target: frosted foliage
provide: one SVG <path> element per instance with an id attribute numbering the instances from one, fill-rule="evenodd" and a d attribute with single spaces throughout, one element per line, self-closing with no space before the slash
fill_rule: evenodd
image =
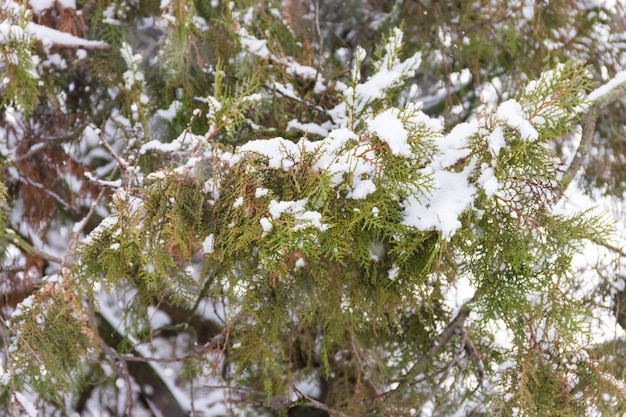
<path id="1" fill-rule="evenodd" d="M 377 136 L 388 144 L 392 153 L 399 155 L 407 156 L 411 154 L 411 149 L 408 140 L 408 133 L 404 128 L 402 121 L 398 119 L 399 109 L 389 109 L 377 115 L 373 120 L 368 121 L 368 125 L 371 131 L 377 134 Z"/>
<path id="2" fill-rule="evenodd" d="M 507 101 L 499 105 L 497 112 L 498 117 L 509 126 L 519 131 L 522 138 L 531 141 L 537 140 L 539 136 L 537 131 L 528 119 L 522 108 L 521 104 L 512 99 Z"/>
<path id="3" fill-rule="evenodd" d="M 494 49 L 513 43 L 520 50 L 536 37 L 561 34 L 543 42 L 551 52 L 573 39 L 582 27 L 552 28 L 545 19 L 552 11 L 540 1 L 513 0 L 505 10 L 492 1 L 460 6 L 438 16 L 431 12 L 436 2 L 353 2 L 355 16 L 341 15 L 332 2 L 283 1 L 266 3 L 145 1 L 89 2 L 70 0 L 0 0 L 7 17 L 0 23 L 1 91 L 11 88 L 12 65 L 27 70 L 38 101 L 32 118 L 8 97 L 2 115 L 0 149 L 7 166 L 0 187 L 0 240 L 7 248 L 0 270 L 20 270 L 19 281 L 34 275 L 35 287 L 6 311 L 7 349 L 0 357 L 0 386 L 18 385 L 7 398 L 20 415 L 72 414 L 84 394 L 85 410 L 122 415 L 164 414 L 152 392 L 172 394 L 164 402 L 196 415 L 300 415 L 309 408 L 331 415 L 473 415 L 496 400 L 511 401 L 519 384 L 545 377 L 531 372 L 516 382 L 521 356 L 536 354 L 572 377 L 564 396 L 577 392 L 580 377 L 568 361 L 591 337 L 604 341 L 616 330 L 615 303 L 626 269 L 608 259 L 624 245 L 622 224 L 612 250 L 598 251 L 598 240 L 577 244 L 605 233 L 569 219 L 597 204 L 593 201 L 574 207 L 581 194 L 574 183 L 557 206 L 550 198 L 566 176 L 567 165 L 553 156 L 564 147 L 571 162 L 584 133 L 580 123 L 589 110 L 624 92 L 626 72 L 597 66 L 607 82 L 585 96 L 590 84 L 562 83 L 564 73 L 586 70 L 574 64 L 560 64 L 538 76 L 541 68 L 517 69 L 502 59 L 501 51 L 483 50 L 482 31 L 498 35 Z M 92 345 L 72 346 L 80 359 L 59 409 L 36 385 L 48 378 L 54 391 L 61 380 L 35 351 L 20 369 L 10 362 L 23 340 L 39 342 L 65 313 L 76 336 L 94 336 Z M 570 299 L 592 300 L 602 322 L 587 338 L 559 339 L 557 308 L 568 309 Z M 417 31 L 390 30 L 378 49 L 369 44 L 369 31 L 387 28 L 414 10 L 432 26 L 427 40 Z M 564 14 L 612 2 L 579 1 Z M 371 19 L 364 34 L 349 21 L 363 15 Z M 496 414 L 526 415 L 521 408 L 494 409 Z M 13 330 L 31 318 L 35 326 L 20 335 Z M 57 302 L 63 308 L 52 318 L 44 313 Z M 144 364 L 156 384 L 140 380 Z M 540 62 L 565 62 L 566 57 L 551 56 Z M 533 32 L 509 33 L 508 24 Z M 472 22 L 448 17 L 462 11 Z M 28 22 L 14 22 L 29 7 Z M 526 353 L 529 332 L 537 345 Z M 493 17 L 486 27 L 474 18 Z M 12 289 L 3 281 L 0 297 Z M 84 378 L 88 388 L 70 385 Z M 115 330 L 104 335 L 102 322 Z M 482 68 L 492 60 L 497 70 Z M 35 375 L 21 376 L 22 367 Z"/>
<path id="4" fill-rule="evenodd" d="M 359 67 L 365 56 L 365 52 L 362 48 L 358 48 L 356 52 L 356 62 L 352 74 L 352 79 L 355 85 L 346 89 L 344 95 L 347 107 L 341 104 L 335 109 L 335 113 L 348 112 L 342 117 L 348 117 L 351 110 L 358 114 L 366 110 L 371 103 L 376 100 L 381 99 L 392 89 L 400 86 L 405 80 L 413 75 L 421 63 L 421 54 L 417 53 L 410 57 L 404 61 L 400 61 L 398 55 L 402 40 L 401 32 L 396 30 L 393 35 L 389 38 L 384 48 L 386 52 L 381 62 L 377 64 L 377 71 L 372 75 L 363 83 L 359 83 L 360 73 Z"/>
<path id="5" fill-rule="evenodd" d="M 429 195 L 420 198 L 410 197 L 405 204 L 403 224 L 414 226 L 422 230 L 435 229 L 441 231 L 443 237 L 447 239 L 454 235 L 461 225 L 459 217 L 464 210 L 471 206 L 476 189 L 467 182 L 467 172 L 456 173 L 441 170 L 434 172 L 434 189 Z"/>
<path id="6" fill-rule="evenodd" d="M 377 156 L 368 140 L 347 129 L 336 129 L 321 141 L 312 142 L 305 138 L 296 144 L 281 138 L 249 142 L 239 147 L 235 153 L 229 157 L 232 162 L 240 161 L 238 154 L 253 153 L 265 157 L 269 168 L 291 170 L 303 157 L 305 152 L 317 154 L 314 169 L 330 177 L 332 186 L 348 185 L 347 198 L 356 199 L 366 198 L 376 191 L 375 177 L 381 174 Z M 446 137 L 434 132 L 430 133 L 438 139 L 439 149 L 431 163 L 422 173 L 433 178 L 432 192 L 418 196 L 417 190 L 404 203 L 404 217 L 403 224 L 425 230 L 435 229 L 441 231 L 444 238 L 450 238 L 460 226 L 458 218 L 464 210 L 471 206 L 476 189 L 468 183 L 469 168 L 459 172 L 450 172 L 446 169 L 469 154 L 468 137 L 475 128 L 454 130 Z M 367 122 L 368 128 L 387 144 L 393 154 L 409 158 L 421 158 L 409 144 L 409 134 L 399 117 L 400 111 L 392 107 Z M 296 213 L 304 212 L 304 202 L 283 202 L 271 201 L 270 212 L 275 220 L 286 210 Z M 435 121 L 431 121 L 421 112 L 413 113 L 414 126 L 441 126 Z M 321 223 L 316 214 L 311 223 L 320 229 Z M 485 180 L 490 192 L 494 192 L 494 182 Z M 269 230 L 269 223 L 263 229 Z"/>

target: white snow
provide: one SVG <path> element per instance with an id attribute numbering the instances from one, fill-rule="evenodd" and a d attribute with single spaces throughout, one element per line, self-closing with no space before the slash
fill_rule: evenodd
<path id="1" fill-rule="evenodd" d="M 293 228 L 294 232 L 300 230 L 310 227 L 314 227 L 321 231 L 325 231 L 327 229 L 327 225 L 321 223 L 322 217 L 321 213 L 314 211 L 306 211 L 305 206 L 308 199 L 303 199 L 296 201 L 283 201 L 271 200 L 269 204 L 268 209 L 274 220 L 279 220 L 284 213 L 293 214 L 296 224 Z M 261 224 L 264 229 L 268 226 L 266 222 L 262 222 Z"/>
<path id="2" fill-rule="evenodd" d="M 537 131 L 530 122 L 524 112 L 520 103 L 513 99 L 510 99 L 500 104 L 497 109 L 496 113 L 499 119 L 511 127 L 519 131 L 522 139 L 533 141 L 537 140 L 539 136 Z"/>
<path id="3" fill-rule="evenodd" d="M 267 157 L 268 161 L 268 166 L 271 168 L 281 168 L 286 170 L 291 168 L 294 164 L 294 159 L 296 161 L 300 159 L 300 149 L 295 143 L 279 137 L 271 139 L 250 141 L 238 148 L 238 153 L 242 154 L 248 152 L 252 152 Z M 293 161 L 285 157 L 289 155 L 293 156 L 293 157 Z"/>
<path id="4" fill-rule="evenodd" d="M 11 24 L 6 21 L 2 21 L 4 22 L 0 22 L 0 42 L 3 43 L 7 42 L 11 38 L 19 39 L 23 39 L 27 37 L 27 34 L 20 26 Z"/>
<path id="5" fill-rule="evenodd" d="M 255 191 L 255 198 L 259 198 L 264 196 L 268 194 L 269 192 L 269 190 L 268 189 L 259 187 Z"/>
<path id="6" fill-rule="evenodd" d="M 271 200 L 268 208 L 270 213 L 274 219 L 279 219 L 283 213 L 287 212 L 291 213 L 300 212 L 304 211 L 304 206 L 308 200 L 304 199 L 297 201 L 281 201 Z"/>
<path id="7" fill-rule="evenodd" d="M 392 268 L 388 270 L 388 277 L 391 281 L 395 280 L 397 276 L 400 269 L 399 266 L 395 265 L 394 264 Z"/>
<path id="8" fill-rule="evenodd" d="M 56 0 L 59 5 L 64 9 L 76 9 L 76 0 Z"/>
<path id="9" fill-rule="evenodd" d="M 369 77 L 367 81 L 356 86 L 355 91 L 357 98 L 355 102 L 357 112 L 363 109 L 367 103 L 385 96 L 388 90 L 397 86 L 412 73 L 418 68 L 421 63 L 421 56 L 419 53 L 403 62 L 397 62 L 391 68 L 382 70 Z M 352 92 L 350 87 L 346 92 L 345 97 L 349 98 Z"/>
<path id="10" fill-rule="evenodd" d="M 493 131 L 489 134 L 488 139 L 488 145 L 490 149 L 494 156 L 498 156 L 502 148 L 504 148 L 506 145 L 504 134 L 501 126 L 496 126 Z"/>
<path id="11" fill-rule="evenodd" d="M 264 233 L 264 235 L 268 233 L 272 228 L 273 227 L 271 218 L 264 217 L 259 220 L 259 221 Z"/>
<path id="12" fill-rule="evenodd" d="M 14 399 L 23 409 L 29 417 L 37 417 L 39 414 L 37 409 L 31 401 L 24 396 L 21 392 L 17 391 L 13 393 Z"/>
<path id="13" fill-rule="evenodd" d="M 142 56 L 139 54 L 133 54 L 132 49 L 128 43 L 124 42 L 121 48 L 121 54 L 125 61 L 129 69 L 123 73 L 123 77 L 125 81 L 125 88 L 128 90 L 132 90 L 135 85 L 143 85 L 144 79 L 144 75 L 139 66 L 142 60 Z"/>
<path id="14" fill-rule="evenodd" d="M 329 134 L 329 130 L 316 123 L 302 123 L 295 119 L 288 122 L 287 126 L 287 130 L 299 130 L 306 133 L 309 133 L 325 137 Z"/>
<path id="15" fill-rule="evenodd" d="M 478 120 L 474 119 L 473 120 L 457 125 L 444 137 L 438 137 L 437 143 L 439 150 L 433 161 L 432 165 L 437 169 L 450 167 L 455 164 L 460 160 L 465 158 L 469 155 L 470 151 L 468 147 L 468 139 L 479 132 L 479 124 Z"/>
<path id="16" fill-rule="evenodd" d="M 403 122 L 398 118 L 399 114 L 399 110 L 395 108 L 391 108 L 377 115 L 374 119 L 367 122 L 369 129 L 374 133 L 382 140 L 388 144 L 390 149 L 393 154 L 401 156 L 410 156 L 412 151 L 408 139 L 409 133 L 404 127 Z"/>
<path id="17" fill-rule="evenodd" d="M 348 198 L 357 199 L 361 199 L 365 198 L 376 191 L 376 186 L 372 180 L 366 179 L 368 180 L 363 180 L 358 182 L 357 184 L 347 195 Z"/>
<path id="18" fill-rule="evenodd" d="M 204 240 L 202 244 L 203 251 L 206 255 L 207 254 L 213 253 L 214 249 L 214 234 L 210 233 Z"/>
<path id="19" fill-rule="evenodd" d="M 177 112 L 182 108 L 182 104 L 181 102 L 177 100 L 173 100 L 170 104 L 167 109 L 160 109 L 156 111 L 156 114 L 160 117 L 166 120 L 173 120 L 176 116 Z"/>
<path id="20" fill-rule="evenodd" d="M 233 208 L 237 208 L 242 206 L 244 201 L 244 198 L 241 196 L 237 198 L 233 204 Z"/>
<path id="21" fill-rule="evenodd" d="M 243 48 L 253 54 L 263 58 L 268 58 L 271 54 L 267 46 L 267 40 L 261 40 L 256 38 L 249 34 L 247 30 L 243 27 L 240 27 L 238 31 L 239 39 Z"/>
<path id="22" fill-rule="evenodd" d="M 459 173 L 438 170 L 433 173 L 434 182 L 433 189 L 430 195 L 418 198 L 411 195 L 404 204 L 404 216 L 402 224 L 415 227 L 421 230 L 428 230 L 435 229 L 441 231 L 443 239 L 450 239 L 461 225 L 459 217 L 464 210 L 471 206 L 476 189 L 468 183 L 468 169 Z"/>
<path id="23" fill-rule="evenodd" d="M 208 146 L 206 143 L 206 139 L 202 136 L 193 134 L 186 131 L 183 131 L 176 139 L 169 143 L 164 142 L 154 139 L 142 145 L 140 149 L 140 153 L 145 153 L 148 151 L 153 150 L 165 153 L 195 148 L 200 145 L 204 145 Z"/>
<path id="24" fill-rule="evenodd" d="M 490 198 L 496 193 L 500 186 L 493 170 L 493 168 L 482 165 L 482 172 L 478 179 L 478 183 L 480 184 L 488 198 Z"/>
<path id="25" fill-rule="evenodd" d="M 52 8 L 55 4 L 55 0 L 29 0 L 29 4 L 32 8 L 33 11 L 35 15 L 38 15 L 45 10 Z"/>
<path id="26" fill-rule="evenodd" d="M 595 102 L 603 97 L 613 90 L 620 87 L 626 85 L 626 70 L 618 72 L 611 80 L 592 91 L 588 96 L 588 100 L 591 102 Z"/>
<path id="27" fill-rule="evenodd" d="M 42 41 L 46 45 L 56 45 L 77 46 L 103 48 L 108 46 L 107 42 L 87 40 L 43 25 L 37 24 L 33 22 L 29 22 L 26 27 L 26 31 L 34 37 Z"/>

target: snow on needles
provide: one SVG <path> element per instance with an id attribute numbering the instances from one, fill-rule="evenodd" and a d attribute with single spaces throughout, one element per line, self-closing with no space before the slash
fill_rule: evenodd
<path id="1" fill-rule="evenodd" d="M 63 45 L 102 48 L 108 46 L 107 42 L 87 40 L 43 25 L 37 24 L 33 22 L 29 22 L 26 27 L 26 31 L 36 38 L 40 40 L 45 44 Z"/>
<path id="2" fill-rule="evenodd" d="M 264 157 L 268 168 L 287 170 L 293 169 L 308 154 L 315 153 L 315 162 L 313 168 L 329 177 L 331 186 L 339 187 L 342 183 L 347 191 L 344 197 L 352 199 L 364 199 L 376 191 L 376 177 L 384 174 L 384 164 L 375 153 L 366 133 L 362 137 L 346 128 L 334 129 L 324 140 L 312 142 L 303 137 L 297 144 L 282 138 L 251 141 L 239 147 L 234 154 L 224 154 L 221 159 L 232 163 L 240 162 L 242 155 L 250 153 Z M 419 173 L 432 178 L 432 187 L 428 193 L 420 194 L 418 189 L 410 190 L 413 185 L 406 184 L 412 194 L 401 203 L 404 210 L 403 225 L 426 230 L 439 230 L 445 239 L 450 238 L 460 226 L 459 215 L 471 205 L 477 189 L 469 183 L 468 178 L 476 164 L 470 163 L 461 173 L 449 170 L 452 165 L 469 155 L 468 138 L 477 131 L 478 122 L 471 122 L 445 136 L 436 132 L 431 132 L 439 149 L 428 166 Z M 392 108 L 381 113 L 367 122 L 369 129 L 388 145 L 394 155 L 414 159 L 419 157 L 409 144 L 409 134 L 399 116 L 399 109 Z M 316 227 L 322 231 L 326 228 L 319 213 L 305 210 L 306 200 L 290 201 L 271 200 L 269 209 L 274 221 L 287 211 L 302 222 L 301 227 Z M 263 230 L 269 231 L 271 222 L 266 218 Z M 430 127 L 437 127 L 437 123 L 431 123 Z"/>
<path id="3" fill-rule="evenodd" d="M 372 120 L 368 121 L 368 126 L 371 131 L 377 134 L 379 138 L 388 144 L 392 153 L 396 155 L 407 156 L 411 155 L 411 148 L 408 142 L 408 133 L 404 127 L 402 121 L 398 119 L 399 110 L 395 108 L 391 108 L 381 113 Z"/>
<path id="4" fill-rule="evenodd" d="M 617 88 L 623 87 L 626 83 L 626 70 L 618 73 L 608 82 L 604 84 L 597 88 L 588 95 L 588 99 L 591 103 L 597 101 L 611 92 Z"/>
<path id="5" fill-rule="evenodd" d="M 519 131 L 522 138 L 531 141 L 535 141 L 539 138 L 539 134 L 528 119 L 522 108 L 521 104 L 515 100 L 511 99 L 500 104 L 497 109 L 497 117 L 509 126 Z"/>
<path id="6" fill-rule="evenodd" d="M 459 217 L 472 203 L 476 189 L 467 182 L 469 170 L 467 169 L 460 173 L 450 172 L 443 170 L 433 172 L 434 182 L 434 188 L 431 194 L 425 198 L 410 197 L 405 204 L 405 208 L 403 224 L 416 227 L 423 230 L 435 229 L 441 231 L 443 239 L 450 239 L 461 226 Z"/>

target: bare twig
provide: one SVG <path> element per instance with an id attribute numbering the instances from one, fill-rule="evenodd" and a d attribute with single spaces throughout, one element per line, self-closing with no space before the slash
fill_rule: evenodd
<path id="1" fill-rule="evenodd" d="M 127 171 L 129 166 L 129 164 L 117 154 L 117 153 L 103 137 L 101 140 L 102 144 L 113 157 L 115 159 L 119 166 L 123 171 Z"/>
<path id="2" fill-rule="evenodd" d="M 68 245 L 69 248 L 73 248 L 76 244 L 78 237 L 95 212 L 100 201 L 104 195 L 106 189 L 102 188 L 95 200 L 93 201 L 91 206 L 88 212 L 85 216 L 81 221 L 78 227 L 75 231 Z M 67 258 L 63 258 L 62 267 L 65 267 L 66 262 Z"/>
<path id="3" fill-rule="evenodd" d="M 64 260 L 60 258 L 41 251 L 29 245 L 29 246 L 26 250 L 31 253 L 42 259 L 62 265 Z M 5 234 L 5 238 L 11 243 L 19 247 L 20 243 L 10 234 Z"/>
<path id="4" fill-rule="evenodd" d="M 296 406 L 308 407 L 324 411 L 330 415 L 340 417 L 347 417 L 345 414 L 331 408 L 325 404 L 304 394 L 294 387 L 293 390 L 300 397 L 296 400 L 291 400 L 282 396 L 274 396 L 272 400 L 257 400 L 244 396 L 247 395 L 256 395 L 260 397 L 265 397 L 268 395 L 264 392 L 256 391 L 246 387 L 218 386 L 205 386 L 208 388 L 219 389 L 223 389 L 236 392 L 240 397 L 237 401 L 240 403 L 251 405 L 258 407 L 284 408 L 288 408 Z"/>
<path id="5" fill-rule="evenodd" d="M 476 367 L 478 376 L 478 382 L 476 387 L 470 394 L 470 395 L 477 391 L 482 385 L 484 380 L 485 374 L 484 368 L 480 354 L 476 348 L 473 342 L 465 330 L 463 329 L 464 348 L 469 358 L 472 359 Z"/>
<path id="6" fill-rule="evenodd" d="M 319 0 L 316 0 L 315 7 L 315 21 L 316 29 L 319 39 L 320 54 L 323 59 L 324 51 L 324 41 L 320 25 L 320 4 Z"/>
<path id="7" fill-rule="evenodd" d="M 322 410 L 328 413 L 329 415 L 343 417 L 347 417 L 346 415 L 338 411 L 332 409 L 325 404 L 308 396 L 305 395 L 296 388 L 294 386 L 294 390 L 299 397 L 306 400 L 306 402 L 298 404 L 305 407 L 309 407 Z"/>
<path id="8" fill-rule="evenodd" d="M 14 162 L 19 162 L 30 158 L 45 149 L 51 144 L 47 143 L 41 143 L 40 141 L 39 145 L 41 146 L 34 146 L 29 149 L 29 151 L 22 155 L 18 156 L 14 159 Z"/>
<path id="9" fill-rule="evenodd" d="M 415 407 L 416 411 L 416 414 L 420 414 L 423 407 L 427 405 L 440 391 L 442 386 L 447 379 L 449 374 L 453 367 L 458 364 L 464 352 L 464 347 L 462 344 L 457 351 L 454 356 L 444 368 L 441 376 L 435 386 L 421 404 Z M 455 378 L 455 383 L 460 373 L 460 371 Z M 455 384 L 451 384 L 451 388 L 454 387 Z"/>
<path id="10" fill-rule="evenodd" d="M 555 190 L 554 197 L 554 201 L 557 202 L 561 199 L 564 193 L 577 175 L 586 159 L 590 149 L 595 131 L 597 116 L 596 111 L 593 110 L 586 114 L 581 122 L 582 128 L 581 141 L 573 160 L 563 175 L 559 185 Z"/>
<path id="11" fill-rule="evenodd" d="M 56 201 L 68 211 L 76 214 L 76 210 L 69 205 L 64 199 L 40 183 L 35 182 L 26 177 L 20 176 L 18 180 L 28 185 L 38 189 L 47 195 L 51 197 Z"/>
<path id="12" fill-rule="evenodd" d="M 166 358 L 143 356 L 139 356 L 131 354 L 125 354 L 120 356 L 126 361 L 131 362 L 158 363 L 172 363 L 181 362 L 189 359 L 200 358 L 204 357 L 209 352 L 214 349 L 216 349 L 227 340 L 231 328 L 235 320 L 233 320 L 221 330 L 221 332 L 215 336 L 209 341 L 200 347 L 182 356 L 174 357 L 164 357 Z"/>

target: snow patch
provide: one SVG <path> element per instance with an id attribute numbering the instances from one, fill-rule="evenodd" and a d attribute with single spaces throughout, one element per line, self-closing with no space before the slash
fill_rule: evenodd
<path id="1" fill-rule="evenodd" d="M 533 141 L 537 140 L 540 137 L 537 131 L 531 124 L 522 108 L 521 104 L 513 99 L 511 99 L 504 102 L 498 106 L 496 114 L 500 120 L 509 126 L 519 131 L 522 139 Z"/>
<path id="2" fill-rule="evenodd" d="M 474 195 L 476 191 L 475 187 L 468 183 L 469 168 L 460 173 L 438 170 L 433 173 L 434 181 L 433 190 L 429 196 L 424 196 L 419 199 L 414 196 L 409 197 L 404 203 L 404 216 L 402 224 L 416 227 L 421 230 L 435 229 L 441 231 L 443 239 L 449 239 L 462 226 L 458 216 L 472 204 Z"/>
<path id="3" fill-rule="evenodd" d="M 377 115 L 374 119 L 367 122 L 368 128 L 382 140 L 388 144 L 391 151 L 394 155 L 407 156 L 411 156 L 411 147 L 408 141 L 409 133 L 404 127 L 403 122 L 398 118 L 399 114 L 399 110 L 395 108 L 391 108 Z"/>

